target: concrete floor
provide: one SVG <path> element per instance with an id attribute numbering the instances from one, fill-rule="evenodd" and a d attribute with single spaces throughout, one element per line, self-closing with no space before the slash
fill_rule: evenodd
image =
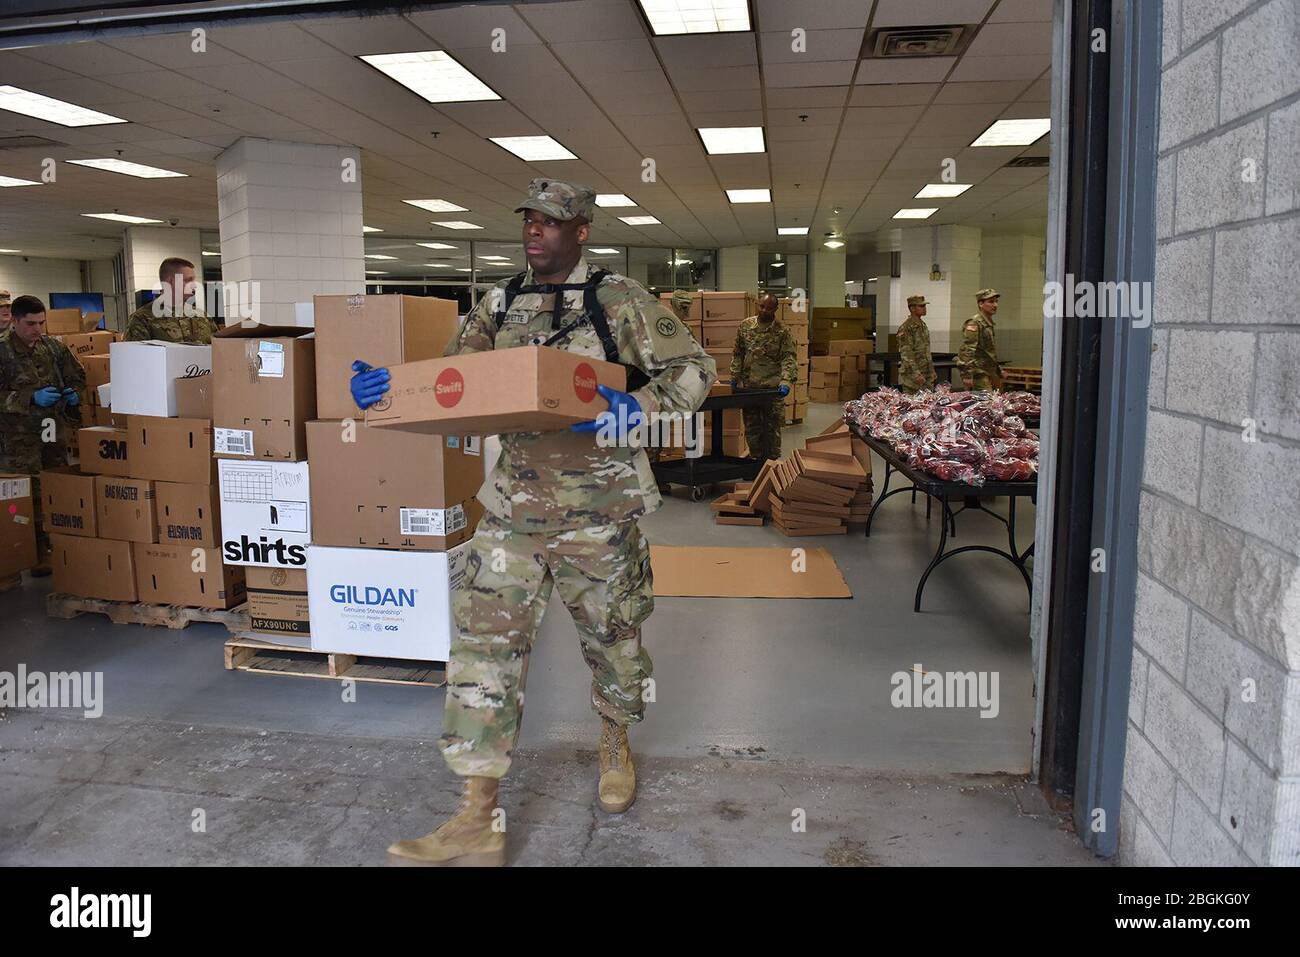
<path id="1" fill-rule="evenodd" d="M 1016 571 L 999 558 L 975 554 L 953 559 L 931 578 L 921 615 L 911 612 L 914 584 L 932 554 L 939 525 L 901 495 L 884 505 L 869 540 L 857 535 L 791 540 L 768 528 L 713 526 L 703 506 L 677 494 L 642 526 L 656 544 L 698 544 L 706 521 L 709 545 L 827 546 L 854 592 L 852 600 L 660 599 L 645 636 L 656 667 L 657 700 L 632 737 L 643 783 L 635 809 L 617 820 L 592 809 L 597 721 L 587 704 L 588 678 L 566 610 L 554 601 L 532 658 L 521 751 L 504 790 L 515 863 L 690 864 L 1092 863 L 1092 859 L 1022 777 L 1028 768 L 1032 712 L 1027 593 Z M 105 716 L 89 721 L 67 712 L 11 710 L 0 722 L 0 864 L 115 863 L 380 863 L 389 840 L 422 833 L 455 803 L 455 783 L 435 750 L 443 691 L 362 684 L 355 702 L 344 702 L 335 683 L 223 671 L 220 626 L 194 625 L 182 632 L 115 626 L 99 615 L 54 622 L 42 613 L 46 582 L 0 595 L 0 669 L 103 671 Z M 892 708 L 889 676 L 918 664 L 928 671 L 998 671 L 1001 713 L 983 720 L 973 710 Z M 988 516 L 968 513 L 957 520 L 962 543 L 1005 540 L 1004 527 Z M 785 432 L 788 448 L 832 420 L 838 407 L 814 405 L 807 424 Z M 807 833 L 790 831 L 795 807 L 808 812 Z M 206 811 L 207 833 L 191 833 L 193 809 Z M 1021 515 L 1021 548 L 1032 533 L 1032 511 Z"/>

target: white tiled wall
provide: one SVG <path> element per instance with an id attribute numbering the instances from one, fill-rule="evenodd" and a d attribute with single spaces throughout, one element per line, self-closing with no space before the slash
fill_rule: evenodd
<path id="1" fill-rule="evenodd" d="M 955 352 L 960 348 L 960 325 L 975 309 L 974 294 L 980 287 L 981 230 L 975 227 L 942 226 L 903 229 L 900 292 L 902 304 L 911 295 L 926 295 L 928 302 L 926 322 L 929 327 L 932 351 Z M 930 270 L 937 257 L 944 278 L 937 281 L 930 280 Z M 938 240 L 935 250 L 935 229 Z"/>
<path id="2" fill-rule="evenodd" d="M 48 306 L 50 292 L 75 292 L 82 291 L 79 260 L 50 259 L 5 255 L 0 257 L 0 289 L 8 289 L 14 298 L 20 295 L 35 295 Z"/>
<path id="3" fill-rule="evenodd" d="M 354 149 L 244 137 L 217 158 L 219 219 L 224 282 L 257 282 L 259 286 L 259 318 L 262 322 L 293 324 L 295 302 L 311 301 L 313 295 L 363 293 L 365 268 L 362 222 L 362 198 L 358 150 Z M 343 174 L 346 159 L 355 164 L 355 175 L 349 182 Z"/>

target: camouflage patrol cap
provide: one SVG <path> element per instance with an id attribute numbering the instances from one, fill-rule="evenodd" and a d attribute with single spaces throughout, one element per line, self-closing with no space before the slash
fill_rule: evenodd
<path id="1" fill-rule="evenodd" d="M 547 178 L 539 178 L 531 181 L 528 188 L 528 196 L 514 211 L 518 212 L 528 209 L 534 209 L 560 220 L 568 220 L 581 216 L 588 222 L 592 222 L 596 192 L 589 187 Z"/>
<path id="2" fill-rule="evenodd" d="M 11 305 L 11 294 L 9 290 L 0 289 L 0 306 L 6 306 Z"/>
<path id="3" fill-rule="evenodd" d="M 1000 294 L 994 288 L 982 288 L 974 295 L 978 303 L 990 299 L 995 299 L 1000 298 Z"/>
<path id="4" fill-rule="evenodd" d="M 924 295 L 916 295 L 907 297 L 907 306 L 928 305 L 927 301 Z"/>
<path id="5" fill-rule="evenodd" d="M 673 304 L 680 308 L 685 309 L 691 306 L 693 297 L 690 292 L 683 290 L 676 290 L 671 297 Z"/>

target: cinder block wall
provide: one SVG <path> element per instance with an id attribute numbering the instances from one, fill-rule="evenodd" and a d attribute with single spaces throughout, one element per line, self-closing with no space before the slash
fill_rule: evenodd
<path id="1" fill-rule="evenodd" d="M 1300 274 L 1295 264 L 1300 248 L 1300 5 L 1294 0 L 1166 0 L 1163 6 L 1163 59 L 1157 188 L 1156 325 L 1139 536 L 1139 579 L 1121 833 L 1121 861 L 1134 865 L 1300 864 Z"/>

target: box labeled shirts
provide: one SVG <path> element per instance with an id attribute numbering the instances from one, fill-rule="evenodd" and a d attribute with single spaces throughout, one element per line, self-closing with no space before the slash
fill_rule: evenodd
<path id="1" fill-rule="evenodd" d="M 310 540 L 310 486 L 307 462 L 240 461 L 225 459 L 219 462 L 220 514 L 223 558 L 226 564 L 303 569 L 307 560 L 306 547 Z"/>

